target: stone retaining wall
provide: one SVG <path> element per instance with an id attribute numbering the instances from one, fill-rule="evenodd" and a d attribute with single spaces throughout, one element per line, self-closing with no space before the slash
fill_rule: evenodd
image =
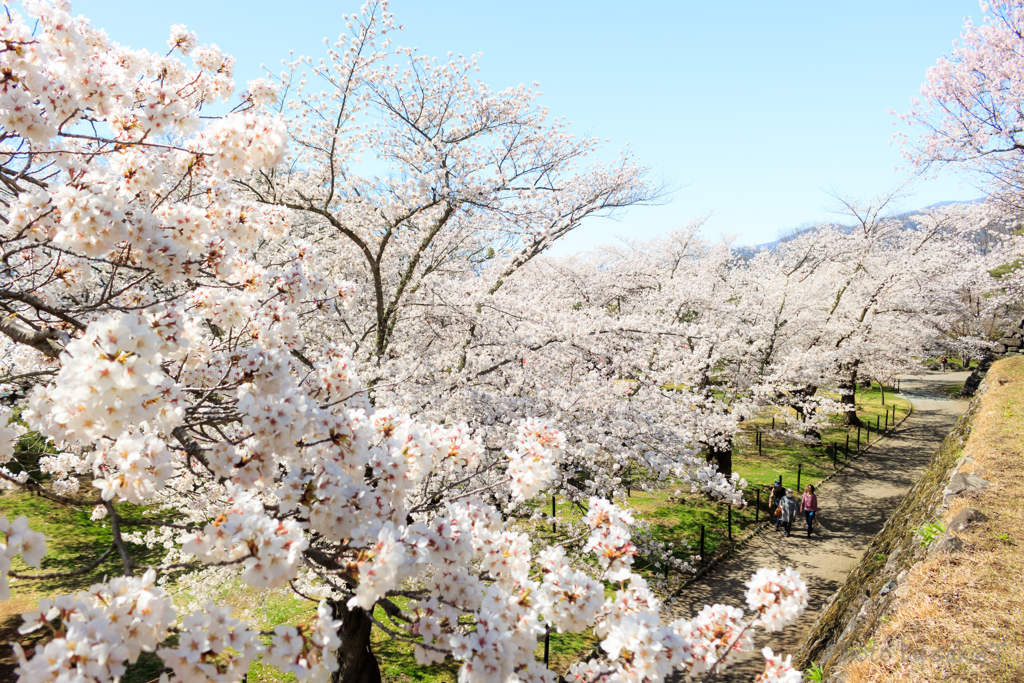
<path id="1" fill-rule="evenodd" d="M 916 485 L 910 491 L 873 541 L 843 586 L 823 605 L 819 617 L 804 639 L 794 658 L 794 665 L 804 671 L 814 662 L 825 669 L 825 682 L 842 683 L 835 673 L 836 669 L 866 647 L 876 627 L 898 592 L 908 569 L 931 553 L 948 551 L 958 540 L 949 532 L 925 548 L 918 532 L 922 525 L 939 518 L 954 497 L 986 483 L 979 478 L 956 473 L 963 463 L 962 453 L 981 399 L 976 398 L 941 445 Z"/>

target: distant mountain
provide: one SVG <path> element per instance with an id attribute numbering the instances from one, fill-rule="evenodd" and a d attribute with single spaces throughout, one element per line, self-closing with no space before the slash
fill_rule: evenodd
<path id="1" fill-rule="evenodd" d="M 749 249 L 756 251 L 763 249 L 771 249 L 778 245 L 782 242 L 815 229 L 816 224 L 810 223 L 805 223 L 788 230 L 784 236 L 772 241 L 755 245 Z M 907 211 L 899 214 L 893 217 L 906 220 L 915 215 L 924 211 L 932 209 L 936 209 L 955 204 L 977 204 L 986 200 L 983 196 L 972 200 L 953 200 L 940 202 L 918 209 Z M 837 227 L 846 227 L 852 229 L 852 226 L 840 226 Z"/>
<path id="2" fill-rule="evenodd" d="M 954 204 L 976 204 L 984 202 L 986 198 L 984 196 L 976 199 L 961 201 L 954 200 L 952 201 L 944 201 L 933 204 L 926 207 L 923 210 L 940 208 L 946 206 Z"/>

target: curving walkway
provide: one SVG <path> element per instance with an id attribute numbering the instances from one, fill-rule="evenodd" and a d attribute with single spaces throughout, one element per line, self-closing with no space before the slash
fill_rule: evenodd
<path id="1" fill-rule="evenodd" d="M 705 604 L 721 603 L 745 607 L 745 583 L 759 567 L 795 568 L 807 582 L 810 593 L 809 607 L 798 623 L 777 634 L 756 633 L 754 653 L 747 653 L 720 675 L 706 677 L 704 681 L 749 683 L 765 667 L 761 649 L 768 645 L 776 652 L 793 653 L 807 629 L 813 624 L 823 603 L 840 587 L 861 558 L 866 548 L 923 470 L 968 403 L 950 399 L 940 393 L 941 386 L 963 382 L 970 373 L 929 373 L 901 378 L 901 396 L 911 401 L 915 411 L 903 424 L 817 490 L 822 523 L 820 532 L 808 539 L 803 521 L 794 522 L 793 535 L 787 539 L 781 531 L 767 530 L 687 590 L 672 604 L 663 606 L 663 619 L 668 620 L 697 613 Z M 668 680 L 681 681 L 680 675 Z"/>

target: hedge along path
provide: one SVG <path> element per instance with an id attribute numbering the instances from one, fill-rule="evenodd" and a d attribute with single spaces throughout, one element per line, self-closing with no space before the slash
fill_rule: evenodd
<path id="1" fill-rule="evenodd" d="M 907 491 L 912 487 L 942 441 L 967 406 L 967 401 L 952 400 L 941 392 L 943 386 L 963 382 L 970 373 L 931 373 L 901 377 L 901 396 L 912 402 L 914 414 L 860 457 L 853 460 L 816 491 L 821 511 L 821 528 L 808 540 L 802 519 L 793 524 L 793 536 L 786 538 L 783 531 L 766 530 L 751 540 L 663 608 L 663 620 L 694 616 L 706 604 L 721 603 L 745 607 L 746 581 L 759 567 L 795 568 L 807 583 L 810 594 L 809 607 L 798 623 L 777 634 L 756 633 L 754 652 L 744 654 L 721 675 L 705 677 L 704 681 L 752 681 L 765 665 L 761 650 L 765 645 L 789 655 L 795 652 L 805 631 L 813 624 L 824 602 L 840 587 Z M 681 681 L 677 676 L 668 680 Z"/>

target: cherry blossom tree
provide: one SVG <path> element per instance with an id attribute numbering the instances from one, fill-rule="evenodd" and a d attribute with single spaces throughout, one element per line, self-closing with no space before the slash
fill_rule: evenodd
<path id="1" fill-rule="evenodd" d="M 485 403 L 495 406 L 504 401 L 509 410 L 558 415 L 559 424 L 573 424 L 568 451 L 576 472 L 588 472 L 587 484 L 611 495 L 630 485 L 629 478 L 641 472 L 672 473 L 687 481 L 700 481 L 700 488 L 729 499 L 728 472 L 716 472 L 694 458 L 694 450 L 706 438 L 696 433 L 712 419 L 713 410 L 691 410 L 707 398 L 704 386 L 697 397 L 681 386 L 689 382 L 691 372 L 681 364 L 694 359 L 677 351 L 690 325 L 691 342 L 697 325 L 663 313 L 670 277 L 663 288 L 660 278 L 670 271 L 665 259 L 652 258 L 653 249 L 634 247 L 623 250 L 602 250 L 592 255 L 541 260 L 526 267 L 488 298 L 491 315 L 472 318 L 478 334 L 467 348 L 464 386 L 454 386 L 446 395 L 475 402 L 483 413 Z M 703 243 L 691 228 L 687 271 L 715 263 L 714 258 L 699 259 Z M 453 319 L 475 316 L 474 305 L 468 302 L 450 314 Z M 693 282 L 679 269 L 677 282 Z M 681 233 L 669 239 L 683 249 Z M 449 301 L 465 301 L 468 297 L 445 297 Z M 444 404 L 433 397 L 433 409 Z M 705 369 L 706 358 L 695 364 Z"/>
<path id="2" fill-rule="evenodd" d="M 590 216 L 606 215 L 624 207 L 654 201 L 658 196 L 628 152 L 607 164 L 596 162 L 580 168 L 599 147 L 599 140 L 573 135 L 564 119 L 552 119 L 536 102 L 540 93 L 522 86 L 495 92 L 473 77 L 478 68 L 476 57 L 451 56 L 441 61 L 392 44 L 395 23 L 385 4 L 373 2 L 348 20 L 349 30 L 329 44 L 325 58 L 299 57 L 278 75 L 293 145 L 285 164 L 243 182 L 256 202 L 290 209 L 324 241 L 329 240 L 368 300 L 345 321 L 361 343 L 356 352 L 376 364 L 385 364 L 396 329 L 430 276 L 472 272 L 488 279 L 480 291 L 494 294 L 516 271 Z M 502 268 L 473 269 L 474 264 L 497 257 Z M 471 344 L 474 326 L 470 323 L 464 346 Z"/>
<path id="3" fill-rule="evenodd" d="M 118 46 L 61 2 L 25 2 L 0 23 L 0 149 L 3 355 L 12 371 L 3 382 L 29 388 L 18 420 L 0 425 L 0 481 L 58 504 L 85 507 L 109 524 L 112 540 L 83 571 L 116 555 L 123 573 L 79 593 L 42 599 L 18 630 L 47 633 L 30 654 L 15 643 L 19 680 L 29 683 L 75 679 L 103 682 L 119 679 L 142 652 L 155 652 L 178 680 L 240 682 L 256 658 L 304 681 L 380 680 L 368 639 L 371 624 L 412 648 L 420 664 L 460 659 L 460 681 L 554 681 L 532 652 L 544 633 L 595 629 L 603 654 L 569 670 L 572 680 L 660 681 L 673 669 L 690 676 L 721 668 L 751 644 L 751 629 L 777 630 L 794 621 L 807 605 L 807 589 L 796 573 L 761 570 L 748 583 L 749 618 L 738 608 L 710 605 L 692 618 L 660 623 L 658 598 L 633 567 L 632 514 L 592 495 L 577 535 L 546 544 L 503 515 L 488 497 L 528 502 L 554 483 L 569 440 L 546 416 L 517 418 L 505 443 L 486 442 L 453 411 L 442 425 L 377 398 L 417 384 L 396 371 L 412 367 L 395 343 L 403 298 L 466 291 L 466 270 L 455 286 L 427 286 L 426 275 L 497 254 L 472 308 L 492 306 L 501 284 L 587 215 L 650 197 L 629 161 L 577 174 L 571 163 L 592 145 L 568 138 L 560 124 L 541 128 L 525 90 L 492 95 L 465 79 L 472 62 L 455 59 L 442 66 L 417 57 L 407 73 L 386 64 L 371 40 L 392 30 L 385 5 L 370 4 L 352 21 L 356 44 L 339 45 L 317 75 L 351 85 L 352 102 L 306 93 L 295 104 L 307 117 L 289 120 L 272 110 L 292 81 L 255 80 L 234 100 L 233 60 L 180 26 L 173 27 L 165 56 Z M 260 633 L 221 603 L 217 588 L 233 577 L 256 590 L 288 587 L 318 607 L 312 624 Z M 9 575 L 27 582 L 49 575 L 9 571 L 14 556 L 39 569 L 46 542 L 25 520 L 0 517 L 0 597 L 7 598 Z M 405 170 L 358 180 L 350 163 L 365 145 Z M 459 372 L 480 361 L 471 320 L 454 351 Z M 790 661 L 766 650 L 766 675 L 796 683 Z M 134 557 L 128 539 L 169 549 L 159 566 Z M 47 449 L 28 453 L 13 442 L 27 429 L 47 440 Z M 356 259 L 321 238 L 328 227 L 358 247 Z M 166 588 L 172 582 L 188 591 L 194 604 L 175 604 Z M 218 100 L 238 103 L 227 115 L 210 117 L 207 107 Z M 126 516 L 126 505 L 143 505 L 161 515 L 142 519 Z M 338 134 L 380 116 L 361 137 Z M 493 137 L 492 145 L 461 145 L 460 137 Z M 470 214 L 487 214 L 491 233 Z"/>
<path id="4" fill-rule="evenodd" d="M 677 441 L 690 446 L 703 448 L 714 476 L 731 477 L 731 439 L 743 414 L 734 403 L 738 396 L 735 386 L 723 380 L 722 365 L 739 354 L 746 338 L 723 302 L 728 296 L 724 282 L 737 256 L 727 243 L 712 244 L 698 233 L 704 219 L 698 219 L 682 230 L 649 242 L 627 242 L 623 248 L 602 250 L 589 265 L 589 288 L 584 290 L 582 272 L 574 272 L 578 290 L 576 307 L 605 322 L 601 337 L 616 344 L 615 352 L 603 352 L 610 361 L 614 360 L 619 381 L 628 387 L 631 404 L 677 429 Z M 662 448 L 673 441 L 661 439 Z"/>
<path id="5" fill-rule="evenodd" d="M 556 240 L 578 227 L 583 219 L 658 198 L 628 154 L 609 164 L 577 169 L 597 148 L 597 140 L 578 139 L 534 104 L 538 93 L 521 88 L 495 93 L 469 78 L 476 60 L 452 56 L 441 62 L 391 44 L 394 23 L 385 6 L 373 4 L 329 48 L 325 59 L 299 58 L 278 75 L 293 137 L 292 154 L 282 167 L 240 181 L 246 193 L 257 201 L 295 211 L 294 233 L 311 243 L 328 266 L 360 285 L 355 303 L 336 318 L 304 320 L 305 336 L 356 336 L 354 360 L 369 380 L 373 405 L 390 406 L 443 423 L 465 420 L 494 451 L 515 435 L 515 422 L 528 415 L 551 415 L 571 433 L 562 473 L 563 493 L 583 508 L 590 494 L 612 495 L 621 490 L 623 472 L 652 471 L 663 477 L 674 461 L 698 486 L 736 497 L 731 485 L 694 461 L 678 439 L 672 440 L 675 458 L 655 459 L 650 444 L 667 445 L 662 429 L 634 395 L 622 402 L 623 380 L 636 375 L 619 373 L 602 360 L 593 342 L 611 337 L 590 323 L 578 326 L 587 313 L 552 304 L 563 296 L 519 273 Z M 495 490 L 491 495 L 510 514 L 515 502 Z M 351 151 L 373 149 L 373 161 L 361 163 Z M 306 360 L 318 359 L 316 347 L 303 350 Z M 388 52 L 406 61 L 395 65 Z"/>
<path id="6" fill-rule="evenodd" d="M 996 193 L 1015 206 L 1020 207 L 1024 142 L 1024 113 L 1020 104 L 1024 94 L 1024 5 L 1018 0 L 983 0 L 979 3 L 984 16 L 981 24 L 976 24 L 969 18 L 965 21 L 960 43 L 954 43 L 952 52 L 927 71 L 927 79 L 921 90 L 924 102 L 914 99 L 910 111 L 899 115 L 899 119 L 922 130 L 915 140 L 903 133 L 905 156 L 916 166 L 923 168 L 936 164 L 950 164 L 991 176 Z"/>

